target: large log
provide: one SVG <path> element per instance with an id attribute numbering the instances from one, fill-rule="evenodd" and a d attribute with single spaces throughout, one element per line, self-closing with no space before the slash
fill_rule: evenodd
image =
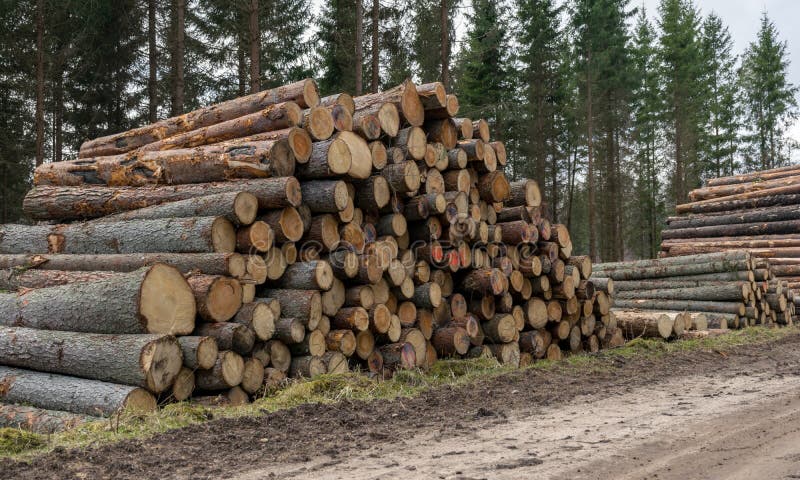
<path id="1" fill-rule="evenodd" d="M 67 220 L 95 218 L 166 203 L 231 192 L 246 192 L 256 196 L 261 209 L 282 208 L 288 206 L 300 206 L 302 199 L 299 182 L 293 177 L 285 176 L 275 178 L 244 180 L 233 180 L 225 182 L 178 185 L 171 186 L 153 185 L 134 187 L 77 186 L 71 187 L 49 186 L 39 186 L 29 191 L 22 203 L 25 214 L 36 220 Z"/>
<path id="2" fill-rule="evenodd" d="M 289 101 L 295 102 L 302 108 L 315 107 L 320 102 L 316 84 L 313 79 L 306 79 L 291 84 L 241 97 L 170 118 L 139 128 L 85 142 L 81 146 L 79 155 L 81 158 L 94 156 L 111 155 L 127 152 L 168 137 L 233 119 L 259 111 L 271 105 Z"/>
<path id="3" fill-rule="evenodd" d="M 644 286 L 638 290 L 618 291 L 615 296 L 618 299 L 647 299 L 698 300 L 721 301 L 745 301 L 750 297 L 751 287 L 749 284 L 743 284 L 732 283 L 728 284 L 703 285 L 695 287 L 680 287 L 665 289 L 660 288 L 649 290 Z"/>
<path id="4" fill-rule="evenodd" d="M 723 236 L 754 235 L 795 234 L 800 232 L 800 219 L 782 221 L 715 225 L 692 228 L 668 229 L 662 231 L 662 238 L 666 239 L 677 238 L 712 237 Z"/>
<path id="5" fill-rule="evenodd" d="M 110 382 L 143 387 L 154 393 L 160 393 L 170 388 L 182 365 L 182 352 L 176 338 L 166 335 L 108 335 L 40 330 L 21 327 L 2 327 L 0 331 L 0 357 L 5 365 L 33 370 L 57 373 Z"/>
<path id="6" fill-rule="evenodd" d="M 55 410 L 49 410 L 27 406 L 4 404 L 0 404 L 0 428 L 8 428 L 25 430 L 40 434 L 51 434 L 73 429 L 88 422 L 100 420 L 94 417 Z"/>
<path id="7" fill-rule="evenodd" d="M 45 409 L 63 411 L 84 415 L 101 416 L 110 416 L 125 411 L 148 412 L 155 410 L 157 406 L 154 396 L 143 388 L 69 376 L 38 372 L 15 368 L 0 366 L 0 385 L 4 385 L 0 392 L 0 401 L 8 403 L 17 403 Z"/>
<path id="8" fill-rule="evenodd" d="M 133 152 L 123 155 L 90 158 L 45 164 L 37 167 L 34 176 L 34 185 L 51 185 L 74 186 L 91 184 L 115 186 L 139 186 L 157 184 L 184 184 L 220 181 L 239 178 L 261 178 L 290 176 L 294 174 L 295 160 L 285 140 L 269 142 L 257 142 L 235 146 L 216 145 L 151 152 Z"/>
<path id="9" fill-rule="evenodd" d="M 107 216 L 94 221 L 99 222 L 109 222 L 140 219 L 175 218 L 181 218 L 207 216 L 223 217 L 237 225 L 251 225 L 256 217 L 259 205 L 257 197 L 247 192 L 229 192 L 161 204 Z"/>
<path id="10" fill-rule="evenodd" d="M 676 205 L 676 212 L 679 214 L 690 213 L 699 213 L 719 211 L 730 211 L 739 208 L 748 208 L 764 207 L 774 205 L 786 205 L 792 203 L 773 203 L 785 201 L 786 196 L 797 196 L 800 192 L 800 183 L 791 185 L 772 188 L 705 200 L 684 204 Z"/>
<path id="11" fill-rule="evenodd" d="M 800 208 L 796 205 L 785 206 L 766 208 L 741 210 L 734 213 L 718 214 L 709 214 L 693 215 L 677 217 L 670 217 L 667 221 L 667 229 L 674 229 L 704 227 L 715 225 L 737 224 L 761 222 L 770 222 L 792 220 L 800 219 Z"/>
<path id="12" fill-rule="evenodd" d="M 521 180 L 510 183 L 510 192 L 508 200 L 504 204 L 505 207 L 537 207 L 541 205 L 541 193 L 538 184 L 535 180 L 526 179 L 528 180 Z"/>
<path id="13" fill-rule="evenodd" d="M 302 179 L 324 179 L 339 176 L 346 174 L 351 170 L 354 159 L 359 162 L 363 162 L 362 158 L 363 154 L 359 149 L 354 151 L 346 140 L 345 134 L 350 132 L 342 132 L 327 140 L 313 143 L 310 159 L 305 164 L 297 165 L 296 176 Z M 371 155 L 367 146 L 366 149 L 371 165 Z M 357 142 L 351 142 L 358 146 Z"/>
<path id="14" fill-rule="evenodd" d="M 637 300 L 616 300 L 614 304 L 616 308 L 621 309 L 664 310 L 711 312 L 736 314 L 742 316 L 746 313 L 745 305 L 740 302 L 716 302 L 710 301 L 676 300 L 639 299 Z"/>
<path id="15" fill-rule="evenodd" d="M 731 285 L 735 285 L 739 289 L 752 288 L 749 280 L 745 281 L 741 280 L 716 281 L 708 279 L 694 279 L 690 276 L 687 277 L 673 277 L 655 280 L 618 281 L 614 283 L 614 288 L 617 293 L 642 291 L 647 290 L 687 288 L 707 287 L 719 287 L 726 288 Z"/>
<path id="16" fill-rule="evenodd" d="M 233 252 L 236 244 L 235 230 L 232 224 L 222 217 L 194 217 L 190 218 L 170 218 L 146 220 L 131 220 L 115 222 L 81 223 L 54 225 L 26 225 L 8 224 L 0 226 L 0 253 L 57 253 L 80 254 L 143 253 L 156 252 L 191 253 Z"/>
<path id="17" fill-rule="evenodd" d="M 24 289 L 33 289 L 64 285 L 77 282 L 88 282 L 106 279 L 119 274 L 115 272 L 103 271 L 71 271 L 45 270 L 17 268 L 11 268 L 0 270 L 0 290 L 13 291 Z"/>
<path id="18" fill-rule="evenodd" d="M 751 258 L 749 253 L 745 251 L 733 251 L 700 255 L 689 257 L 648 259 L 632 261 L 601 263 L 593 265 L 593 271 L 597 273 L 619 269 L 626 270 L 641 267 L 649 267 L 686 264 L 715 262 L 716 261 L 729 261 L 748 260 Z"/>
<path id="19" fill-rule="evenodd" d="M 706 181 L 707 186 L 712 186 L 729 185 L 754 182 L 758 182 L 780 178 L 800 175 L 800 166 L 796 165 L 787 166 L 766 170 L 758 171 L 750 173 L 710 179 Z"/>
<path id="20" fill-rule="evenodd" d="M 354 98 L 355 106 L 357 111 L 370 107 L 372 105 L 381 105 L 385 103 L 390 103 L 395 105 L 402 121 L 417 127 L 422 126 L 425 119 L 425 111 L 414 84 L 411 80 L 407 80 L 400 85 L 381 92 L 360 96 Z"/>
<path id="21" fill-rule="evenodd" d="M 0 295 L 0 324 L 8 326 L 20 326 L 40 329 L 113 334 L 132 333 L 166 333 L 180 335 L 189 334 L 194 328 L 196 309 L 194 296 L 187 282 L 176 269 L 162 264 L 158 264 L 132 272 L 98 281 L 65 285 L 25 291 L 19 294 L 8 293 Z"/>
<path id="22" fill-rule="evenodd" d="M 723 261 L 689 264 L 665 265 L 650 267 L 634 267 L 626 270 L 620 269 L 616 270 L 595 272 L 593 275 L 599 278 L 607 277 L 616 281 L 621 280 L 632 280 L 654 278 L 661 278 L 713 273 L 719 273 L 748 270 L 749 266 L 749 261 L 741 260 L 739 261 Z"/>
<path id="23" fill-rule="evenodd" d="M 44 255 L 9 254 L 0 256 L 0 268 L 7 269 L 68 271 L 72 272 L 93 271 L 130 272 L 160 263 L 170 265 L 185 274 L 197 270 L 213 275 L 223 275 L 240 278 L 246 274 L 246 270 L 244 257 L 238 253 L 174 254 L 148 253 L 150 254 L 114 254 L 98 255 L 84 254 L 72 255 L 66 254 Z"/>
<path id="24" fill-rule="evenodd" d="M 672 314 L 656 311 L 615 310 L 615 314 L 618 324 L 626 338 L 631 339 L 639 337 L 652 338 L 670 338 L 673 334 L 675 321 L 677 314 Z"/>
<path id="25" fill-rule="evenodd" d="M 717 199 L 715 198 L 726 197 L 788 186 L 793 186 L 800 182 L 800 170 L 795 176 L 791 176 L 773 179 L 762 180 L 760 179 L 751 182 L 713 186 L 692 190 L 688 196 L 690 200 L 694 202 L 702 200 Z"/>

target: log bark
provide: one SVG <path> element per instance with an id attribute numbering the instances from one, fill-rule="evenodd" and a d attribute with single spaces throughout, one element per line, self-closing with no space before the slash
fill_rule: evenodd
<path id="1" fill-rule="evenodd" d="M 205 336 L 179 336 L 177 339 L 182 351 L 183 357 L 183 364 L 190 369 L 211 369 L 216 361 L 218 353 L 218 346 L 216 341 L 213 337 Z"/>
<path id="2" fill-rule="evenodd" d="M 411 80 L 406 80 L 403 84 L 389 89 L 382 92 L 370 94 L 354 98 L 355 106 L 357 111 L 376 105 L 381 105 L 387 103 L 393 104 L 397 109 L 401 121 L 417 127 L 422 126 L 425 119 L 425 111 L 414 84 Z"/>
<path id="3" fill-rule="evenodd" d="M 254 333 L 257 339 L 263 341 L 271 339 L 274 335 L 275 331 L 275 321 L 277 317 L 274 314 L 268 303 L 257 301 L 251 301 L 243 304 L 242 307 L 231 321 L 249 327 Z"/>
<path id="4" fill-rule="evenodd" d="M 692 228 L 672 229 L 666 229 L 662 231 L 662 238 L 666 239 L 681 238 L 713 237 L 732 236 L 787 234 L 795 234 L 800 232 L 800 220 L 788 220 L 784 221 L 733 224 L 715 225 Z"/>
<path id="5" fill-rule="evenodd" d="M 285 140 L 270 142 L 261 142 L 232 146 L 217 145 L 152 152 L 134 152 L 124 155 L 91 158 L 46 164 L 37 168 L 34 175 L 34 184 L 38 186 L 45 185 L 78 186 L 92 184 L 114 186 L 140 186 L 158 184 L 185 184 L 221 181 L 240 178 L 248 179 L 290 176 L 294 174 L 294 159 Z"/>
<path id="6" fill-rule="evenodd" d="M 683 300 L 665 300 L 639 299 L 637 300 L 619 300 L 615 301 L 615 307 L 622 309 L 665 310 L 682 310 L 704 312 L 731 313 L 743 316 L 746 312 L 744 303 L 738 302 L 721 302 L 705 301 Z"/>
<path id="7" fill-rule="evenodd" d="M 457 96 L 449 93 L 446 98 L 445 106 L 434 108 L 425 108 L 425 119 L 441 119 L 454 117 L 458 114 L 459 108 L 459 102 Z"/>
<path id="8" fill-rule="evenodd" d="M 29 290 L 19 294 L 0 294 L 0 324 L 8 326 L 20 326 L 40 329 L 98 333 L 152 333 L 187 334 L 193 330 L 196 310 L 194 296 L 190 287 L 178 271 L 165 265 L 157 264 L 123 275 L 116 275 L 105 280 Z"/>
<path id="9" fill-rule="evenodd" d="M 3 402 L 24 404 L 39 408 L 69 412 L 76 414 L 108 417 L 124 411 L 151 412 L 157 408 L 156 401 L 153 395 L 143 388 L 74 377 L 0 366 L 0 385 L 4 385 L 0 392 L 0 398 Z"/>
<path id="10" fill-rule="evenodd" d="M 736 210 L 738 208 L 749 205 L 751 208 L 775 205 L 775 201 L 774 197 L 795 196 L 800 193 L 800 184 L 794 184 L 792 185 L 772 188 L 705 200 L 685 204 L 677 205 L 676 210 L 677 214 Z"/>
<path id="11" fill-rule="evenodd" d="M 616 298 L 621 299 L 655 299 L 688 300 L 731 301 L 746 301 L 749 297 L 751 290 L 750 284 L 744 285 L 734 283 L 730 284 L 705 285 L 694 287 L 681 287 L 666 289 L 657 289 L 649 290 L 642 286 L 642 289 L 630 291 L 620 291 L 616 293 Z"/>
<path id="12" fill-rule="evenodd" d="M 103 223 L 79 223 L 48 226 L 44 225 L 39 226 L 8 224 L 0 226 L 0 253 L 58 253 L 81 254 L 144 253 L 156 252 L 191 253 L 234 252 L 236 239 L 234 227 L 229 221 L 221 217 L 196 217 L 192 218 L 171 218 L 147 220 L 133 220 Z"/>
<path id="13" fill-rule="evenodd" d="M 638 311 L 616 310 L 615 314 L 618 324 L 626 338 L 631 339 L 639 337 L 652 338 L 662 338 L 667 339 L 672 337 L 677 314 L 672 314 L 656 311 Z"/>
<path id="14" fill-rule="evenodd" d="M 79 155 L 81 158 L 106 155 L 113 155 L 131 151 L 162 139 L 250 114 L 262 110 L 270 105 L 291 101 L 295 102 L 302 108 L 314 107 L 320 102 L 317 87 L 313 80 L 306 79 L 295 83 L 260 92 L 196 110 L 179 116 L 167 119 L 139 128 L 85 142 L 81 146 Z"/>
<path id="15" fill-rule="evenodd" d="M 204 323 L 198 324 L 193 335 L 198 336 L 208 336 L 213 337 L 216 341 L 219 349 L 225 351 L 231 351 L 243 355 L 248 355 L 253 350 L 255 342 L 255 333 L 247 326 L 237 323 L 229 323 Z"/>
<path id="16" fill-rule="evenodd" d="M 797 164 L 773 169 L 760 171 L 744 174 L 709 179 L 706 183 L 709 186 L 731 185 L 736 184 L 756 182 L 761 182 L 774 179 L 800 175 L 800 169 Z"/>
<path id="17" fill-rule="evenodd" d="M 628 270 L 604 271 L 595 273 L 596 276 L 611 278 L 614 280 L 632 280 L 652 278 L 659 278 L 714 273 L 721 273 L 747 270 L 749 265 L 749 261 L 724 261 L 690 264 L 666 265 L 651 267 L 639 267 Z"/>
<path id="18" fill-rule="evenodd" d="M 281 315 L 291 318 L 297 319 L 311 330 L 317 326 L 322 316 L 322 298 L 319 291 L 313 290 L 285 289 L 268 289 L 262 291 L 261 294 L 269 298 L 277 300 L 281 306 Z"/>
<path id="19" fill-rule="evenodd" d="M 440 357 L 451 357 L 457 355 L 465 355 L 471 346 L 469 335 L 465 329 L 457 326 L 448 326 L 434 331 L 431 341 Z"/>
<path id="20" fill-rule="evenodd" d="M 327 373 L 327 369 L 324 363 L 320 357 L 312 356 L 304 356 L 300 357 L 294 357 L 292 359 L 289 371 L 289 376 L 293 378 L 312 378 Z"/>
<path id="21" fill-rule="evenodd" d="M 332 287 L 334 279 L 332 270 L 329 263 L 321 260 L 306 262 L 299 262 L 288 266 L 279 281 L 273 282 L 276 287 L 284 289 L 311 290 L 320 290 L 327 291 Z"/>
<path id="22" fill-rule="evenodd" d="M 13 291 L 23 289 L 33 289 L 64 285 L 77 282 L 88 282 L 107 279 L 118 274 L 116 272 L 102 271 L 74 271 L 40 270 L 35 269 L 27 270 L 23 268 L 9 268 L 11 269 L 0 270 L 0 290 Z"/>
<path id="23" fill-rule="evenodd" d="M 182 351 L 175 338 L 167 335 L 108 335 L 40 330 L 21 327 L 2 327 L 0 331 L 0 355 L 5 365 L 33 370 L 70 375 L 85 378 L 142 387 L 154 393 L 160 393 L 170 388 L 182 366 Z"/>
<path id="24" fill-rule="evenodd" d="M 693 190 L 688 194 L 689 200 L 693 202 L 737 195 L 783 187 L 793 186 L 800 182 L 800 172 L 793 176 L 771 179 L 759 179 L 755 181 L 749 182 L 706 187 Z"/>
<path id="25" fill-rule="evenodd" d="M 226 390 L 239 385 L 243 379 L 244 365 L 244 361 L 241 356 L 231 351 L 220 351 L 213 367 L 207 370 L 197 370 L 195 373 L 195 381 L 197 389 L 211 391 Z"/>
<path id="26" fill-rule="evenodd" d="M 161 204 L 107 216 L 94 221 L 101 222 L 111 222 L 142 219 L 175 218 L 199 217 L 206 216 L 223 217 L 234 224 L 244 226 L 252 224 L 255 219 L 259 206 L 258 198 L 254 195 L 246 192 L 227 192 Z"/>
<path id="27" fill-rule="evenodd" d="M 25 430 L 35 433 L 47 435 L 73 429 L 86 423 L 99 420 L 95 417 L 54 410 L 49 410 L 28 406 L 0 404 L 0 428 L 8 428 Z"/>

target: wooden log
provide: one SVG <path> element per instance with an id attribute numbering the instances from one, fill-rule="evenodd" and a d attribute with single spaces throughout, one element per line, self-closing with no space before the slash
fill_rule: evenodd
<path id="1" fill-rule="evenodd" d="M 351 170 L 354 158 L 363 153 L 358 150 L 353 151 L 349 142 L 345 136 L 346 132 L 342 132 L 327 140 L 322 142 L 317 142 L 313 144 L 311 155 L 307 163 L 299 165 L 296 172 L 297 177 L 303 179 L 324 179 L 338 176 L 346 174 Z M 356 142 L 352 144 L 359 146 Z M 367 153 L 370 151 L 366 148 Z"/>
<path id="2" fill-rule="evenodd" d="M 346 183 L 339 180 L 316 180 L 303 182 L 300 187 L 302 192 L 303 203 L 308 206 L 312 213 L 337 213 L 346 208 L 349 196 Z"/>
<path id="3" fill-rule="evenodd" d="M 5 365 L 22 368 L 76 376 L 91 379 L 142 387 L 154 393 L 160 393 L 170 388 L 182 365 L 182 351 L 174 337 L 163 335 L 109 335 L 39 330 L 20 327 L 2 327 L 0 331 L 0 354 Z"/>
<path id="4" fill-rule="evenodd" d="M 193 335 L 198 336 L 209 336 L 215 339 L 220 350 L 229 350 L 237 353 L 241 355 L 247 355 L 253 350 L 255 341 L 255 333 L 248 327 L 241 324 L 224 322 L 226 323 L 204 323 L 198 324 Z"/>
<path id="5" fill-rule="evenodd" d="M 191 253 L 234 252 L 236 239 L 234 227 L 230 222 L 222 217 L 196 217 L 187 219 L 183 218 L 171 218 L 147 220 L 136 220 L 102 223 L 80 223 L 48 226 L 42 225 L 38 226 L 6 224 L 0 227 L 0 253 L 63 253 L 78 254 L 143 253 L 156 252 Z"/>
<path id="6" fill-rule="evenodd" d="M 729 185 L 764 181 L 793 176 L 800 174 L 800 169 L 796 164 L 787 166 L 744 174 L 715 178 L 710 179 L 706 181 L 706 186 L 712 186 Z"/>
<path id="7" fill-rule="evenodd" d="M 183 364 L 190 369 L 209 369 L 213 367 L 218 355 L 218 345 L 216 341 L 213 337 L 205 336 L 181 336 L 177 338 L 183 357 Z"/>
<path id="8" fill-rule="evenodd" d="M 244 370 L 244 359 L 239 355 L 230 351 L 220 351 L 213 367 L 207 370 L 196 370 L 195 375 L 196 387 L 201 390 L 215 391 L 218 390 L 225 390 L 236 386 L 240 384 L 243 378 Z"/>
<path id="9" fill-rule="evenodd" d="M 488 202 L 502 202 L 507 199 L 510 193 L 510 185 L 503 172 L 501 171 L 494 171 L 480 177 L 478 183 L 478 188 L 481 198 Z"/>
<path id="10" fill-rule="evenodd" d="M 312 378 L 327 373 L 327 368 L 326 366 L 320 357 L 312 356 L 303 356 L 301 357 L 293 357 L 289 371 L 289 376 L 293 378 Z"/>
<path id="11" fill-rule="evenodd" d="M 275 323 L 276 317 L 269 305 L 265 302 L 257 301 L 244 303 L 241 308 L 236 314 L 232 321 L 250 328 L 254 333 L 257 339 L 265 341 L 271 339 L 275 333 Z"/>
<path id="12" fill-rule="evenodd" d="M 373 140 L 379 138 L 382 131 L 389 137 L 395 137 L 400 127 L 400 115 L 397 107 L 391 103 L 384 103 L 375 102 L 356 107 L 356 111 L 353 117 L 354 131 L 367 139 Z"/>
<path id="13" fill-rule="evenodd" d="M 126 274 L 118 275 L 100 281 L 71 284 L 47 288 L 29 290 L 19 294 L 0 294 L 0 324 L 8 326 L 19 326 L 42 329 L 97 333 L 154 333 L 187 334 L 193 330 L 196 310 L 194 296 L 190 287 L 177 270 L 161 263 Z M 101 297 L 104 301 L 98 302 Z"/>
<path id="14" fill-rule="evenodd" d="M 470 338 L 465 329 L 457 326 L 448 326 L 434 331 L 431 340 L 438 354 L 442 357 L 451 357 L 457 355 L 465 355 L 471 346 Z"/>
<path id="15" fill-rule="evenodd" d="M 405 157 L 415 160 L 424 160 L 427 149 L 427 144 L 425 131 L 418 127 L 411 126 L 398 131 L 394 144 L 395 148 L 399 148 Z"/>
<path id="16" fill-rule="evenodd" d="M 318 106 L 301 111 L 301 123 L 303 127 L 314 141 L 320 141 L 327 140 L 333 133 L 335 128 L 333 114 L 333 107 Z M 350 128 L 345 130 L 352 130 L 352 118 L 350 115 Z M 342 115 L 346 115 L 346 111 L 341 111 Z"/>
<path id="17" fill-rule="evenodd" d="M 413 328 L 402 328 L 399 343 L 407 343 L 411 345 L 415 353 L 416 365 L 418 367 L 424 367 L 426 360 L 427 341 L 419 329 Z"/>
<path id="18" fill-rule="evenodd" d="M 738 195 L 783 187 L 796 185 L 800 179 L 800 172 L 796 172 L 795 176 L 789 176 L 764 180 L 762 179 L 750 182 L 712 186 L 695 189 L 690 192 L 688 196 L 690 201 L 694 202 Z"/>
<path id="19" fill-rule="evenodd" d="M 490 138 L 490 133 L 489 126 L 488 122 L 484 119 L 473 120 L 473 137 L 478 138 L 485 142 L 488 142 Z"/>
<path id="20" fill-rule="evenodd" d="M 639 337 L 652 338 L 670 338 L 673 334 L 673 329 L 676 319 L 677 314 L 672 314 L 656 311 L 646 311 L 616 310 L 615 314 L 618 324 L 626 338 L 631 339 Z"/>
<path id="21" fill-rule="evenodd" d="M 795 206 L 780 206 L 776 207 L 744 210 L 740 210 L 734 213 L 722 214 L 706 214 L 677 217 L 672 217 L 668 218 L 667 229 L 677 229 L 703 227 L 719 225 L 764 222 L 770 222 L 792 220 L 800 219 L 800 210 Z"/>
<path id="22" fill-rule="evenodd" d="M 259 202 L 259 208 L 264 209 L 280 208 L 300 205 L 302 198 L 299 183 L 296 178 L 289 176 L 283 177 L 181 185 L 153 185 L 138 187 L 73 186 L 69 187 L 53 186 L 39 186 L 29 191 L 23 203 L 23 209 L 27 215 L 35 220 L 67 220 L 96 218 L 168 203 L 227 193 L 248 193 L 256 196 Z M 204 215 L 216 215 L 210 211 Z"/>
<path id="23" fill-rule="evenodd" d="M 729 313 L 736 314 L 742 316 L 746 313 L 745 305 L 740 302 L 725 302 L 682 300 L 634 299 L 636 300 L 615 300 L 615 307 L 623 309 L 662 310 L 682 310 L 704 312 Z"/>
<path id="24" fill-rule="evenodd" d="M 322 316 L 322 298 L 319 291 L 313 290 L 287 289 L 267 289 L 262 291 L 262 295 L 277 300 L 281 306 L 281 315 L 286 317 L 298 319 L 302 324 L 312 330 L 317 326 Z"/>
<path id="25" fill-rule="evenodd" d="M 213 275 L 225 275 L 235 277 L 242 277 L 246 274 L 244 258 L 240 254 L 234 253 L 214 253 L 210 254 L 120 254 L 98 255 L 69 255 L 65 254 L 53 255 L 0 255 L 0 268 L 31 271 L 30 269 L 77 272 L 77 276 L 83 271 L 131 272 L 141 268 L 159 263 L 167 264 L 177 269 L 182 273 L 188 273 L 195 270 L 199 270 Z M 10 270 L 3 275 L 14 275 Z"/>
<path id="26" fill-rule="evenodd" d="M 387 165 L 380 173 L 387 181 L 392 191 L 399 193 L 412 193 L 419 190 L 421 182 L 419 168 L 413 161 L 406 161 L 401 163 Z M 428 193 L 438 193 L 436 192 L 425 192 Z"/>
<path id="27" fill-rule="evenodd" d="M 461 281 L 461 286 L 465 291 L 483 294 L 499 295 L 504 289 L 504 283 L 502 274 L 498 269 L 490 268 L 471 270 Z"/>
<path id="28" fill-rule="evenodd" d="M 448 94 L 446 98 L 445 106 L 434 108 L 425 108 L 425 118 L 430 119 L 438 119 L 454 117 L 459 112 L 459 103 L 456 95 Z"/>
<path id="29" fill-rule="evenodd" d="M 128 152 L 165 138 L 230 120 L 256 112 L 274 104 L 293 101 L 303 108 L 315 107 L 320 101 L 315 82 L 309 78 L 295 83 L 256 93 L 193 111 L 179 116 L 166 119 L 146 126 L 84 142 L 81 146 L 79 154 L 80 158 L 105 155 L 111 155 Z"/>
<path id="30" fill-rule="evenodd" d="M 766 222 L 717 225 L 692 228 L 668 229 L 662 231 L 662 238 L 666 239 L 677 238 L 689 238 L 704 237 L 727 236 L 750 235 L 792 234 L 800 231 L 800 220 L 788 220 L 784 221 Z"/>
<path id="31" fill-rule="evenodd" d="M 493 318 L 483 323 L 482 328 L 487 340 L 491 341 L 493 343 L 506 343 L 510 342 L 515 338 L 517 331 L 515 321 L 512 315 L 504 314 L 496 314 Z"/>
<path id="32" fill-rule="evenodd" d="M 7 428 L 24 430 L 39 434 L 52 434 L 74 429 L 86 423 L 99 420 L 95 417 L 54 410 L 49 410 L 28 406 L 0 404 L 0 428 Z"/>
<path id="33" fill-rule="evenodd" d="M 750 294 L 751 288 L 749 284 L 742 284 L 731 283 L 727 284 L 706 285 L 694 287 L 679 287 L 667 289 L 660 288 L 651 290 L 646 289 L 634 290 L 623 290 L 616 293 L 616 298 L 621 299 L 655 299 L 688 300 L 731 301 L 744 301 L 748 299 Z"/>
<path id="34" fill-rule="evenodd" d="M 44 288 L 62 285 L 78 282 L 88 282 L 107 279 L 119 274 L 115 272 L 103 271 L 75 271 L 41 270 L 36 269 L 28 270 L 18 267 L 0 270 L 0 290 L 13 291 L 24 289 Z"/>
<path id="35" fill-rule="evenodd" d="M 517 207 L 521 206 L 532 207 L 539 207 L 541 204 L 541 192 L 537 182 L 535 180 L 526 179 L 509 183 L 509 197 L 504 203 L 504 207 Z"/>
<path id="36" fill-rule="evenodd" d="M 407 80 L 400 85 L 381 92 L 355 97 L 354 99 L 356 111 L 375 105 L 381 105 L 385 103 L 393 104 L 397 108 L 401 121 L 417 127 L 422 126 L 425 119 L 425 110 L 423 106 L 414 84 L 411 80 Z"/>
<path id="37" fill-rule="evenodd" d="M 519 366 L 520 358 L 520 352 L 519 345 L 516 341 L 511 343 L 491 344 L 488 347 L 501 364 L 517 367 Z"/>
<path id="38" fill-rule="evenodd" d="M 733 262 L 725 261 L 689 264 L 665 265 L 650 267 L 635 267 L 628 270 L 604 271 L 596 272 L 595 275 L 599 277 L 607 277 L 616 280 L 632 280 L 654 278 L 660 278 L 715 273 L 722 273 L 743 270 L 747 270 L 749 266 L 749 261 L 742 260 Z"/>
<path id="39" fill-rule="evenodd" d="M 370 211 L 379 210 L 388 205 L 391 199 L 391 193 L 390 186 L 386 178 L 380 175 L 374 175 L 363 182 L 358 183 L 355 201 L 355 205 L 364 210 Z"/>
<path id="40" fill-rule="evenodd" d="M 417 364 L 416 353 L 414 346 L 409 343 L 399 342 L 382 345 L 377 349 L 383 358 L 384 366 L 389 369 L 411 369 L 415 368 Z"/>
<path id="41" fill-rule="evenodd" d="M 0 366 L 0 382 L 4 387 L 0 392 L 0 398 L 3 402 L 25 404 L 33 407 L 74 413 L 75 414 L 97 416 L 111 416 L 124 411 L 149 412 L 157 409 L 156 401 L 152 394 L 142 388 L 68 376 L 37 372 L 16 368 Z"/>
<path id="42" fill-rule="evenodd" d="M 269 142 L 256 142 L 234 146 L 214 145 L 165 151 L 133 152 L 123 155 L 91 158 L 45 164 L 37 168 L 34 173 L 34 185 L 49 185 L 76 186 L 92 184 L 114 186 L 137 186 L 161 184 L 185 184 L 223 181 L 235 178 L 265 178 L 294 175 L 295 160 L 286 141 L 280 140 Z"/>
<path id="43" fill-rule="evenodd" d="M 199 274 L 189 276 L 187 280 L 192 290 L 197 306 L 197 313 L 205 320 L 211 322 L 226 322 L 232 318 L 242 305 L 242 287 L 238 280 L 220 276 L 204 275 Z"/>
<path id="44" fill-rule="evenodd" d="M 309 290 L 320 290 L 327 291 L 332 287 L 334 278 L 332 269 L 329 263 L 321 260 L 306 262 L 298 262 L 288 266 L 279 281 L 273 282 L 276 287 L 284 289 Z"/>
<path id="45" fill-rule="evenodd" d="M 339 352 L 331 351 L 326 352 L 320 357 L 326 368 L 326 373 L 331 374 L 341 374 L 349 372 L 349 368 L 347 358 Z"/>
<path id="46" fill-rule="evenodd" d="M 703 213 L 723 211 L 732 211 L 741 208 L 753 208 L 777 205 L 791 205 L 791 203 L 784 203 L 788 197 L 795 198 L 800 192 L 800 185 L 794 183 L 793 185 L 771 188 L 733 195 L 677 205 L 676 210 L 677 214 L 692 213 Z"/>

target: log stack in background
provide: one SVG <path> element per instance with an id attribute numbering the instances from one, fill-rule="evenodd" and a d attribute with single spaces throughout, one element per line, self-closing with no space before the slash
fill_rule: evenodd
<path id="1" fill-rule="evenodd" d="M 387 91 L 355 98 L 342 94 L 320 98 L 311 79 L 201 109 L 134 130 L 85 142 L 77 160 L 44 165 L 35 170 L 35 188 L 25 197 L 24 210 L 38 225 L 0 225 L 0 288 L 10 292 L 1 295 L 0 400 L 41 408 L 39 427 L 44 431 L 61 418 L 54 410 L 74 413 L 64 423 L 79 423 L 88 415 L 109 415 L 125 407 L 152 409 L 160 401 L 193 399 L 206 404 L 237 404 L 270 390 L 284 379 L 358 369 L 385 376 L 400 368 L 427 368 L 439 357 L 495 357 L 505 364 L 523 365 L 540 358 L 559 359 L 563 352 L 593 351 L 624 342 L 610 309 L 609 288 L 594 288 L 589 257 L 574 256 L 568 230 L 543 216 L 539 188 L 534 180 L 509 181 L 503 172 L 507 157 L 502 142 L 491 140 L 487 122 L 457 117 L 458 103 L 438 82 L 416 86 L 409 81 Z M 26 413 L 4 404 L 0 417 L 18 422 Z"/>
<path id="2" fill-rule="evenodd" d="M 795 292 L 800 286 L 800 164 L 775 169 L 727 177 L 708 179 L 706 186 L 691 191 L 689 195 L 690 203 L 676 206 L 677 216 L 668 218 L 667 225 L 662 233 L 661 256 L 670 257 L 736 250 L 746 250 L 757 258 L 756 262 L 761 269 L 768 270 L 769 280 L 782 285 L 791 305 L 789 309 L 794 312 L 795 301 L 800 306 L 800 297 L 795 298 Z"/>

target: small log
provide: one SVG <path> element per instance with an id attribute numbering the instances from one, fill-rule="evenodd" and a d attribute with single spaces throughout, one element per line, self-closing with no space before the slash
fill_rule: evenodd
<path id="1" fill-rule="evenodd" d="M 192 275 L 187 278 L 197 304 L 197 312 L 204 320 L 212 322 L 226 322 L 232 318 L 242 305 L 242 288 L 238 280 L 220 276 L 202 275 Z"/>
<path id="2" fill-rule="evenodd" d="M 213 337 L 207 336 L 179 336 L 177 339 L 182 351 L 183 359 L 183 364 L 190 369 L 211 369 L 216 361 L 218 353 L 218 346 L 216 341 Z"/>
<path id="3" fill-rule="evenodd" d="M 7 428 L 24 430 L 39 434 L 52 434 L 73 429 L 86 423 L 99 420 L 94 417 L 53 410 L 49 410 L 28 406 L 0 404 L 0 428 Z"/>
<path id="4" fill-rule="evenodd" d="M 236 323 L 202 323 L 198 325 L 193 334 L 196 336 L 209 336 L 215 339 L 220 350 L 230 350 L 241 355 L 248 355 L 253 349 L 255 341 L 255 333 L 248 327 L 244 325 Z"/>
<path id="5" fill-rule="evenodd" d="M 195 381 L 197 389 L 210 391 L 225 390 L 239 385 L 243 379 L 244 361 L 240 355 L 230 351 L 220 351 L 213 367 L 207 370 L 197 370 L 195 373 Z"/>
<path id="6" fill-rule="evenodd" d="M 320 357 L 312 356 L 293 357 L 289 371 L 289 376 L 293 378 L 310 378 L 327 373 L 327 368 L 326 366 Z"/>

